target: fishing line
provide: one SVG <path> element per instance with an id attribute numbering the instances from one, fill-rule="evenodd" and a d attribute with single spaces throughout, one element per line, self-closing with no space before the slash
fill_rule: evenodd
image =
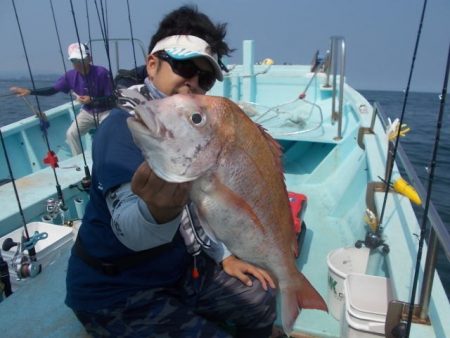
<path id="1" fill-rule="evenodd" d="M 8 169 L 11 181 L 19 210 L 19 213 L 21 217 L 22 223 L 24 230 L 26 240 L 29 242 L 30 238 L 27 227 L 23 210 L 21 204 L 16 184 L 11 165 L 5 144 L 3 134 L 0 127 L 0 138 Z M 34 247 L 33 247 L 28 250 L 28 251 L 30 255 L 30 258 L 35 261 L 36 259 L 36 252 Z"/>
<path id="2" fill-rule="evenodd" d="M 430 166 L 426 200 L 420 230 L 420 236 L 413 283 L 412 292 L 409 307 L 408 317 L 406 331 L 406 337 L 409 337 L 413 313 L 413 309 L 415 301 L 415 297 L 419 276 L 420 265 L 426 229 L 427 219 L 432 190 L 435 169 L 436 165 L 437 153 L 439 146 L 440 136 L 447 92 L 447 86 L 450 68 L 450 43 L 448 53 L 443 86 L 440 98 L 440 105 L 437 122 L 435 139 Z"/>
<path id="3" fill-rule="evenodd" d="M 72 108 L 72 111 L 74 115 L 74 119 L 76 126 L 78 138 L 81 147 L 83 160 L 84 163 L 85 179 L 90 180 L 91 174 L 90 176 L 90 171 L 86 160 L 84 147 L 82 143 L 81 134 L 79 128 L 78 121 L 76 117 L 74 104 L 72 95 L 70 95 L 70 100 Z M 54 8 L 52 0 L 49 0 L 50 5 L 54 24 L 56 34 L 61 58 L 63 66 L 65 76 L 67 76 L 67 68 L 65 64 L 64 54 L 63 53 L 61 41 L 57 24 L 56 19 Z"/>
<path id="4" fill-rule="evenodd" d="M 77 38 L 77 41 L 79 45 L 80 51 L 81 60 L 84 65 L 84 59 L 83 54 L 81 48 L 81 41 L 80 39 L 78 27 L 76 19 L 72 0 L 70 0 L 71 11 Z M 88 93 L 92 102 L 93 99 L 92 92 L 93 92 L 92 88 L 92 84 L 89 78 L 86 73 L 86 79 L 88 86 Z M 93 115 L 96 129 L 99 125 L 98 113 L 93 112 Z"/>
<path id="5" fill-rule="evenodd" d="M 109 39 L 107 25 L 107 18 L 105 18 L 105 12 L 103 7 L 103 3 L 100 1 L 101 6 L 102 16 L 100 16 L 99 8 L 98 7 L 97 0 L 94 0 L 95 8 L 96 6 L 97 15 L 102 35 L 102 38 L 104 42 L 105 50 L 108 63 L 109 70 L 112 87 L 113 88 L 115 88 L 114 80 L 112 70 L 112 69 L 109 46 Z"/>
<path id="6" fill-rule="evenodd" d="M 22 98 L 25 103 L 40 121 L 41 125 L 41 127 L 45 128 L 47 126 L 48 128 L 49 124 L 47 118 L 45 114 L 35 109 L 35 108 L 28 100 L 25 96 L 20 97 Z"/>
<path id="7" fill-rule="evenodd" d="M 35 85 L 27 52 L 18 15 L 14 0 L 11 0 L 13 6 L 16 19 L 22 43 L 22 45 L 26 59 L 28 69 L 33 89 L 34 90 L 36 89 Z M 48 138 L 47 131 L 48 125 L 45 127 L 46 120 L 40 119 L 42 128 L 41 129 L 42 133 L 44 137 L 48 152 L 48 156 L 54 155 L 54 153 L 51 149 Z M 49 165 L 52 169 L 54 175 L 54 179 L 55 179 L 58 198 L 62 201 L 64 206 L 64 200 L 60 184 L 59 183 L 55 168 L 53 165 Z M 34 95 L 36 100 L 37 106 L 41 116 L 45 115 L 42 111 L 40 107 L 39 101 L 36 94 Z"/>
<path id="8" fill-rule="evenodd" d="M 137 65 L 135 48 L 134 43 L 134 38 L 132 25 L 131 18 L 131 13 L 129 4 L 129 0 L 127 0 L 128 19 L 129 21 L 130 30 L 132 49 L 133 53 L 134 63 L 135 69 L 134 67 L 136 79 L 138 76 Z"/>
<path id="9" fill-rule="evenodd" d="M 89 47 L 91 51 L 93 50 L 92 47 L 91 30 L 90 26 L 90 22 L 88 6 L 88 0 L 85 0 L 85 6 L 87 21 L 88 32 L 89 42 Z M 93 57 L 91 54 L 91 56 L 93 62 Z"/>
<path id="10" fill-rule="evenodd" d="M 18 26 L 19 32 L 21 39 L 23 49 L 26 60 L 27 65 L 30 78 L 32 85 L 33 90 L 35 90 L 36 89 L 34 79 L 32 73 L 28 56 L 26 49 L 22 31 L 15 4 L 15 0 L 11 0 L 12 2 L 13 7 L 16 19 L 16 22 Z M 36 103 L 39 111 L 41 111 L 41 110 L 38 97 L 35 94 Z"/>
<path id="11" fill-rule="evenodd" d="M 410 87 L 411 82 L 416 58 L 421 35 L 424 18 L 427 4 L 427 0 L 424 0 L 420 21 L 417 35 L 409 74 L 403 102 L 401 114 L 399 122 L 399 126 L 402 126 L 405 113 L 406 106 L 408 99 Z M 387 174 L 386 181 L 390 183 L 392 176 L 393 168 L 395 161 L 398 145 L 399 144 L 401 128 L 399 128 L 392 153 L 392 161 L 388 162 Z M 389 191 L 389 185 L 386 185 L 384 198 L 380 215 L 379 224 L 379 231 L 382 232 L 382 225 L 387 202 L 387 199 Z M 391 141 L 388 140 L 388 152 L 390 152 L 389 145 Z"/>

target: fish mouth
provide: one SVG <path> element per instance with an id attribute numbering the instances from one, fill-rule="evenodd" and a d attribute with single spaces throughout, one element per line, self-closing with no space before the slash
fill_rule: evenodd
<path id="1" fill-rule="evenodd" d="M 139 126 L 140 131 L 146 130 L 145 134 L 150 137 L 157 139 L 171 138 L 172 134 L 165 126 L 157 117 L 155 112 L 147 105 L 145 114 L 143 114 L 137 109 L 134 110 L 134 113 L 130 119 L 134 122 L 135 127 Z"/>
<path id="2" fill-rule="evenodd" d="M 143 128 L 148 130 L 147 136 L 151 136 L 153 138 L 160 138 L 168 136 L 167 129 L 161 121 L 157 118 L 158 106 L 153 100 L 150 101 L 148 97 L 133 89 L 121 89 L 116 91 L 118 100 L 118 106 L 129 112 L 131 116 L 128 120 L 135 123 L 131 123 L 135 129 L 139 127 L 140 132 L 143 132 Z"/>

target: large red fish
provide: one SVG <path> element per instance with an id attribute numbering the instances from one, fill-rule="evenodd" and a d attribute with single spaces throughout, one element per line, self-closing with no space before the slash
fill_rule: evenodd
<path id="1" fill-rule="evenodd" d="M 259 126 L 252 121 L 236 104 L 225 98 L 200 95 L 177 95 L 159 100 L 150 101 L 136 91 L 124 89 L 120 101 L 128 101 L 133 107 L 136 116 L 127 120 L 134 139 L 153 171 L 161 178 L 170 182 L 193 182 L 190 197 L 207 232 L 223 242 L 233 254 L 242 259 L 264 268 L 277 280 L 281 299 L 283 330 L 290 333 L 301 308 L 328 310 L 322 298 L 296 266 L 294 255 L 296 244 L 290 207 L 280 161 L 281 152 L 278 144 Z"/>

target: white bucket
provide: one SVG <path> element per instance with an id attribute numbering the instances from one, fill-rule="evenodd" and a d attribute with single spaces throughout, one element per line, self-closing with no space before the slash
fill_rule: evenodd
<path id="1" fill-rule="evenodd" d="M 329 253 L 327 257 L 328 271 L 328 307 L 331 314 L 338 320 L 340 320 L 344 307 L 344 281 L 349 273 L 363 273 L 366 271 L 370 250 L 364 247 L 362 248 L 349 247 L 347 248 L 339 248 Z"/>
<path id="2" fill-rule="evenodd" d="M 392 292 L 390 286 L 389 278 L 362 274 L 349 274 L 344 282 L 345 298 L 345 320 L 341 328 L 341 337 L 348 338 L 367 338 L 385 336 L 385 324 L 389 301 L 392 299 Z"/>

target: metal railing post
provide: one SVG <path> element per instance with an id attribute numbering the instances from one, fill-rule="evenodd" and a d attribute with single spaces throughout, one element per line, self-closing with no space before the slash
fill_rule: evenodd
<path id="1" fill-rule="evenodd" d="M 345 47 L 345 42 L 343 37 L 333 36 L 331 39 L 331 62 L 333 70 L 333 76 L 332 109 L 332 118 L 331 116 L 332 124 L 335 120 L 338 122 L 337 129 L 337 135 L 334 139 L 338 140 L 342 139 L 342 123 L 343 101 L 345 74 L 345 56 L 346 52 Z M 338 109 L 336 109 L 337 81 L 337 77 L 338 69 L 339 67 L 339 98 Z"/>
<path id="2" fill-rule="evenodd" d="M 428 316 L 429 305 L 430 301 L 436 267 L 438 240 L 435 230 L 431 227 L 430 235 L 429 237 L 427 253 L 424 270 L 421 290 L 419 303 L 420 311 L 419 317 L 422 319 L 426 319 Z"/>

